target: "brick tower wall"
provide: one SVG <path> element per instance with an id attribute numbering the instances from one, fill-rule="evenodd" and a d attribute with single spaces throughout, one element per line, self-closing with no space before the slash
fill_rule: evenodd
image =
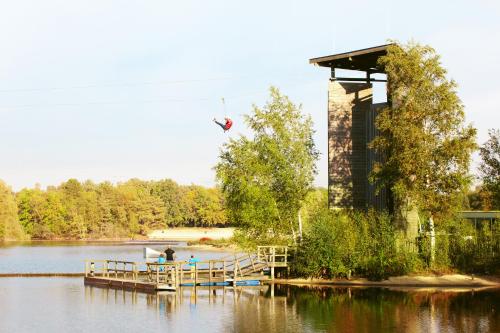
<path id="1" fill-rule="evenodd" d="M 377 157 L 373 152 L 367 148 L 367 144 L 373 139 L 376 134 L 374 122 L 377 110 L 383 108 L 386 104 L 379 104 L 373 105 L 372 90 L 372 85 L 367 83 L 351 83 L 333 81 L 329 82 L 328 104 L 328 145 L 329 203 L 331 208 L 346 208 L 365 209 L 370 206 L 380 209 L 385 208 L 385 191 L 375 194 L 375 187 L 369 183 L 368 178 L 370 172 Z"/>

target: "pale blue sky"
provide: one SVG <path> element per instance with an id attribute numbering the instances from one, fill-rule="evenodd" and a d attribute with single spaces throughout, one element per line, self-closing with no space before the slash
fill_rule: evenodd
<path id="1" fill-rule="evenodd" d="M 270 85 L 276 85 L 295 102 L 302 103 L 304 112 L 311 114 L 315 122 L 317 145 L 322 153 L 316 185 L 326 186 L 326 118 L 328 70 L 307 64 L 309 58 L 383 44 L 389 39 L 404 41 L 411 39 L 432 45 L 442 57 L 443 64 L 459 85 L 459 94 L 465 104 L 467 117 L 478 129 L 480 143 L 485 140 L 488 128 L 500 126 L 500 110 L 496 97 L 500 96 L 500 5 L 493 1 L 244 1 L 88 1 L 35 1 L 18 0 L 0 2 L 0 177 L 16 190 L 39 183 L 43 186 L 57 184 L 69 178 L 120 181 L 135 177 L 146 179 L 171 178 L 183 184 L 195 183 L 210 186 L 214 184 L 214 170 L 220 145 L 231 136 L 246 132 L 240 115 L 250 111 L 252 103 L 263 105 Z M 234 129 L 225 135 L 210 122 L 213 117 L 224 117 L 220 98 L 225 96 L 228 113 L 235 121 Z"/>

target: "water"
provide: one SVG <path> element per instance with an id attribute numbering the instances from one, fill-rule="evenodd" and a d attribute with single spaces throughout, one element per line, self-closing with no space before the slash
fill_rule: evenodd
<path id="1" fill-rule="evenodd" d="M 477 290 L 467 289 L 412 289 L 350 288 L 272 285 L 256 287 L 182 288 L 176 292 L 164 292 L 152 294 L 89 286 L 83 286 L 83 278 L 0 278 L 0 332 L 183 332 L 408 332 L 500 332 L 500 289 Z M 91 257 L 107 258 L 111 256 L 133 260 L 142 260 L 142 245 L 118 244 L 101 246 L 95 244 L 81 245 L 59 243 L 55 246 L 16 246 L 0 248 L 0 272 L 14 272 L 36 263 L 37 270 L 46 272 L 48 268 L 55 272 L 80 272 L 83 264 L 80 260 Z M 181 246 L 174 247 L 180 256 L 187 256 L 192 252 L 201 258 L 220 257 L 221 252 L 194 250 Z"/>
<path id="2" fill-rule="evenodd" d="M 148 294 L 137 292 L 87 286 L 78 278 L 1 278 L 0 283 L 0 332 L 140 332 L 348 332 L 500 332 L 500 294 L 498 290 L 474 292 L 470 291 L 395 291 L 377 288 L 317 288 L 286 286 L 274 286 L 226 288 L 186 288 L 174 293 Z"/>
<path id="3" fill-rule="evenodd" d="M 160 250 L 164 250 L 166 246 L 158 244 L 148 245 L 120 242 L 107 243 L 85 242 L 21 242 L 17 243 L 0 243 L 0 273 L 80 273 L 84 271 L 84 261 L 87 259 L 111 259 L 144 262 L 143 253 L 143 247 L 146 246 Z M 176 252 L 177 260 L 187 260 L 192 253 L 201 260 L 216 259 L 233 253 L 232 252 L 216 250 L 202 250 L 186 246 L 185 242 L 178 245 L 171 245 Z"/>

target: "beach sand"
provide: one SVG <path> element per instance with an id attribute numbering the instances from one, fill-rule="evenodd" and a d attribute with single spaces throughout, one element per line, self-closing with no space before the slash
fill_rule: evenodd
<path id="1" fill-rule="evenodd" d="M 214 240 L 224 239 L 228 239 L 232 237 L 234 232 L 235 228 L 195 228 L 197 227 L 189 228 L 184 228 L 181 227 L 177 228 L 172 228 L 160 230 L 154 230 L 147 235 L 150 240 L 166 240 L 189 241 L 196 241 L 202 238 L 208 238 Z"/>
<path id="2" fill-rule="evenodd" d="M 316 285 L 328 285 L 351 286 L 383 286 L 428 287 L 500 287 L 500 278 L 491 276 L 477 276 L 458 274 L 449 274 L 445 275 L 413 276 L 408 276 L 390 277 L 389 279 L 380 281 L 372 281 L 362 278 L 354 278 L 349 280 L 343 279 L 325 280 L 327 279 L 275 279 L 275 283 L 281 283 L 301 285 L 313 284 Z"/>

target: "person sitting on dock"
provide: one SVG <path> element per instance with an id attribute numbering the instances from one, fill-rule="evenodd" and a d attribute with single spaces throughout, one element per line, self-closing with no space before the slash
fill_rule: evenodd
<path id="1" fill-rule="evenodd" d="M 158 258 L 158 264 L 164 264 L 166 263 L 165 254 L 163 253 L 162 252 Z M 163 272 L 164 270 L 164 266 L 158 266 L 159 271 Z"/>
<path id="2" fill-rule="evenodd" d="M 166 257 L 166 261 L 169 262 L 173 262 L 175 258 L 175 252 L 169 245 L 164 252 L 165 252 Z"/>
<path id="3" fill-rule="evenodd" d="M 188 264 L 190 267 L 191 275 L 191 279 L 195 279 L 196 264 L 199 260 L 192 255 L 191 254 L 189 261 L 188 259 Z"/>

